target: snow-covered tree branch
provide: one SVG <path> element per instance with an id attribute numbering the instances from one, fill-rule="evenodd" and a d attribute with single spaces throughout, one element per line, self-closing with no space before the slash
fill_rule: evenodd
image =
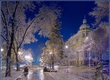
<path id="1" fill-rule="evenodd" d="M 50 32 L 50 27 L 53 27 L 54 24 L 56 19 L 59 18 L 60 14 L 61 11 L 56 7 L 51 7 L 51 8 L 47 6 L 44 6 L 40 8 L 38 13 L 35 13 L 35 17 L 31 19 L 30 20 L 31 15 L 30 17 L 29 15 L 27 19 L 26 12 L 27 11 L 34 11 L 36 7 L 37 8 L 35 4 L 31 1 L 21 2 L 23 1 L 3 1 L 2 4 L 2 10 L 1 8 L 2 14 L 2 36 L 5 40 L 7 44 L 7 50 L 10 50 L 8 51 L 7 52 L 7 57 L 10 57 L 11 60 L 11 49 L 14 49 L 16 57 L 17 66 L 17 70 L 19 70 L 19 61 L 17 55 L 18 57 L 18 52 L 21 47 L 25 44 L 29 44 L 29 43 L 37 41 L 37 39 L 36 39 L 34 34 L 38 31 L 39 31 L 39 35 L 48 36 Z M 6 76 L 11 76 L 10 75 L 10 74 L 8 75 L 8 70 Z M 8 60 L 10 58 L 7 58 L 7 62 Z M 7 67 L 8 69 L 8 64 Z M 17 48 L 14 48 L 15 47 Z"/>

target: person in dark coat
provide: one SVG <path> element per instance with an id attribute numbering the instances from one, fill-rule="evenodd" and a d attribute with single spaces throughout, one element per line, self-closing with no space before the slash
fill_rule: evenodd
<path id="1" fill-rule="evenodd" d="M 24 76 L 26 77 L 28 74 L 28 69 L 27 65 L 24 69 Z"/>
<path id="2" fill-rule="evenodd" d="M 44 68 L 44 72 L 47 72 L 47 68 L 45 66 Z"/>

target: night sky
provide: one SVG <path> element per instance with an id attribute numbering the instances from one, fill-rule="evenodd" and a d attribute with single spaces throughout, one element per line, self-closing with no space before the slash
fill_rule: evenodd
<path id="1" fill-rule="evenodd" d="M 90 11 L 91 12 L 95 6 L 94 1 L 59 1 L 59 2 L 57 1 L 58 6 L 59 6 L 61 7 L 63 11 L 62 12 L 61 18 L 59 19 L 62 23 L 61 28 L 61 35 L 63 35 L 63 40 L 67 40 L 74 34 L 76 34 L 79 29 L 79 28 L 81 25 L 85 14 L 87 21 L 87 22 L 92 28 L 92 25 L 90 24 L 94 23 L 95 19 L 94 21 L 94 18 L 88 15 Z M 27 44 L 23 47 L 26 49 L 31 48 L 33 50 L 34 54 L 34 57 L 36 63 L 37 61 L 39 56 L 42 52 L 41 48 L 45 45 L 46 40 L 48 40 L 48 38 L 44 38 L 43 36 L 39 36 L 37 32 L 35 35 L 38 40 L 39 41 L 34 43 L 28 44 Z M 48 2 L 50 1 L 46 2 L 44 3 L 46 4 L 50 3 Z M 31 14 L 26 14 L 29 15 Z"/>

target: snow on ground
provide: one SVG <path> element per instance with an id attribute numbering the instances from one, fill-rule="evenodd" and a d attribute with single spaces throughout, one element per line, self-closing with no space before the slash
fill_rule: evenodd
<path id="1" fill-rule="evenodd" d="M 61 66 L 57 72 L 44 72 L 43 74 L 43 69 L 41 68 L 37 68 L 37 70 L 33 69 L 31 69 L 30 68 L 29 73 L 27 77 L 24 77 L 23 72 L 24 71 L 18 71 L 12 70 L 12 77 L 3 77 L 5 76 L 5 72 L 3 72 L 2 79 L 3 80 L 15 80 L 19 77 L 23 78 L 20 80 L 93 80 L 92 77 L 94 74 L 94 70 L 95 69 L 86 67 L 82 66 L 84 67 L 80 67 L 70 66 L 71 67 L 65 66 Z M 102 79 L 97 79 L 100 80 Z M 106 80 L 108 80 L 107 78 Z"/>
<path id="2" fill-rule="evenodd" d="M 62 66 L 59 68 L 64 69 L 69 69 L 70 71 L 79 72 L 84 72 L 87 71 L 85 72 L 89 71 L 87 72 L 91 71 L 94 72 L 95 70 L 95 68 L 94 67 L 82 66 L 76 67 L 78 66 Z"/>
<path id="3" fill-rule="evenodd" d="M 2 80 L 15 80 L 22 75 L 23 72 L 21 71 L 11 70 L 11 77 L 5 77 L 5 71 L 2 71 Z"/>
<path id="4" fill-rule="evenodd" d="M 65 72 L 58 72 L 54 73 L 56 72 L 52 72 L 48 74 L 53 78 L 55 79 L 53 80 L 79 80 L 79 78 L 77 76 L 69 74 L 68 72 L 68 74 Z"/>
<path id="5" fill-rule="evenodd" d="M 2 73 L 2 80 L 17 80 L 18 78 L 22 78 L 19 80 L 39 80 L 36 78 L 36 74 L 35 73 L 34 75 L 32 70 L 29 70 L 29 72 L 27 76 L 28 77 L 24 77 L 23 71 L 20 71 L 12 70 L 11 75 L 13 76 L 9 77 L 5 77 L 5 73 Z"/>
<path id="6" fill-rule="evenodd" d="M 63 66 L 63 68 L 62 66 L 58 72 L 45 73 L 49 75 L 54 79 L 52 80 L 93 80 L 94 70 L 94 68 L 90 67 L 92 68 L 83 66 L 81 67 L 77 67 L 73 66 L 68 68 L 68 67 Z M 102 80 L 100 79 L 101 77 L 97 80 Z M 107 78 L 107 77 L 105 74 L 106 78 Z M 110 79 L 105 79 L 108 80 Z"/>
<path id="7" fill-rule="evenodd" d="M 70 72 L 69 71 L 69 70 L 62 69 L 62 70 L 57 71 L 59 72 L 55 72 L 45 73 L 49 75 L 54 79 L 52 80 L 81 80 L 79 79 L 86 80 L 85 78 L 83 79 L 81 79 L 83 78 L 78 75 L 74 73 Z"/>

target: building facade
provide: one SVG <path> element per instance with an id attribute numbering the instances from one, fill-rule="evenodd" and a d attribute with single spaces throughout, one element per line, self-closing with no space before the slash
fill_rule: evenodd
<path id="1" fill-rule="evenodd" d="M 88 35 L 91 30 L 89 24 L 88 26 L 87 21 L 84 17 L 82 25 L 80 26 L 78 32 L 74 35 L 69 38 L 68 41 L 65 42 L 65 46 L 68 45 L 68 49 L 65 50 L 65 52 L 68 56 L 68 58 L 70 65 L 74 65 L 79 66 L 84 65 L 84 61 L 85 61 L 84 57 L 85 57 L 84 53 L 81 51 L 82 47 L 83 44 L 85 39 Z"/>

